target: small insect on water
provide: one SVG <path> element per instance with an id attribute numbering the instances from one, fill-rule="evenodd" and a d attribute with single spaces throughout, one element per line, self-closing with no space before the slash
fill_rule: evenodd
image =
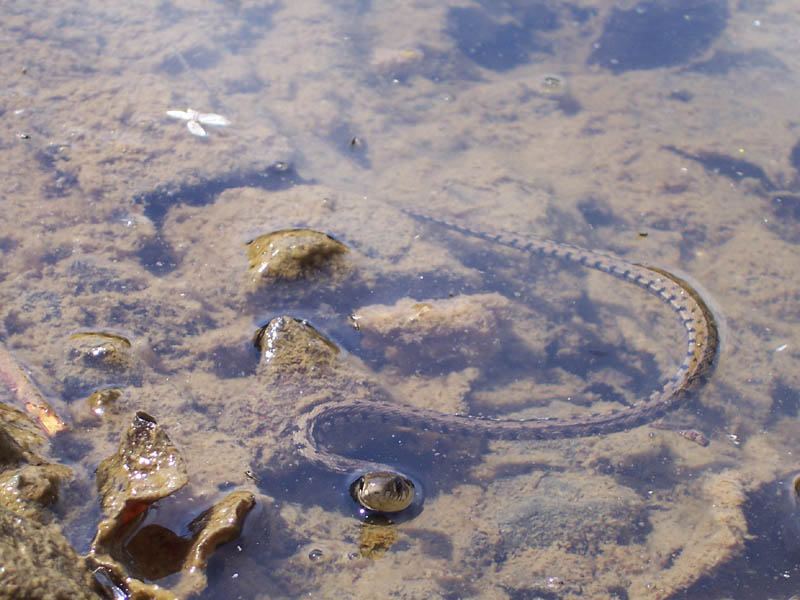
<path id="1" fill-rule="evenodd" d="M 231 123 L 227 118 L 221 115 L 213 113 L 203 113 L 189 108 L 185 111 L 177 110 L 169 110 L 165 113 L 170 117 L 186 121 L 188 130 L 194 135 L 200 137 L 206 137 L 208 134 L 200 124 L 218 126 L 226 126 Z"/>

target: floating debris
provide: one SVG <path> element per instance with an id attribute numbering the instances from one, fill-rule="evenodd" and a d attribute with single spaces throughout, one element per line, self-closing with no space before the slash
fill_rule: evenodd
<path id="1" fill-rule="evenodd" d="M 169 110 L 165 113 L 170 117 L 186 121 L 188 130 L 194 135 L 198 137 L 206 137 L 209 135 L 201 125 L 226 126 L 231 122 L 225 117 L 221 115 L 213 113 L 201 113 L 188 107 L 186 111 L 176 110 Z"/>
<path id="2" fill-rule="evenodd" d="M 701 432 L 695 429 L 687 429 L 685 430 L 679 430 L 678 433 L 685 438 L 699 445 L 704 447 L 708 446 L 710 442 L 706 436 Z"/>
<path id="3" fill-rule="evenodd" d="M 651 423 L 649 427 L 656 429 L 670 431 L 676 431 L 680 436 L 701 446 L 705 447 L 711 444 L 709 440 L 703 433 L 696 429 L 677 429 L 673 426 L 663 423 Z"/>

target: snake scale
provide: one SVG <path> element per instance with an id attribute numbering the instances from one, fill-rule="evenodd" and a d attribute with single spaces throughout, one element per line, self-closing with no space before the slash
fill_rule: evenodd
<path id="1" fill-rule="evenodd" d="M 483 435 L 493 439 L 516 440 L 539 440 L 581 437 L 625 430 L 653 421 L 678 404 L 687 391 L 711 368 L 718 346 L 719 336 L 713 315 L 702 298 L 687 282 L 660 268 L 629 262 L 618 257 L 529 235 L 499 231 L 482 231 L 414 212 L 406 211 L 412 218 L 494 244 L 498 244 L 534 256 L 562 259 L 611 275 L 628 283 L 637 285 L 667 304 L 680 318 L 686 334 L 686 354 L 678 369 L 662 388 L 651 393 L 649 397 L 623 409 L 562 419 L 542 418 L 523 420 L 504 420 L 452 414 L 382 402 L 358 401 L 342 401 L 319 404 L 299 418 L 294 436 L 296 447 L 307 459 L 327 469 L 342 472 L 352 472 L 365 469 L 386 469 L 386 466 L 352 459 L 333 453 L 317 442 L 318 430 L 322 423 L 345 427 L 372 427 L 383 423 L 424 431 L 433 431 L 448 434 Z"/>

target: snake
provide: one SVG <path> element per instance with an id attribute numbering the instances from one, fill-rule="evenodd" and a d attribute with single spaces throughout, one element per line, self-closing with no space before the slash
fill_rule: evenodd
<path id="1" fill-rule="evenodd" d="M 366 472 L 351 485 L 351 495 L 368 509 L 384 512 L 403 510 L 412 502 L 415 484 L 407 477 L 397 473 L 387 466 L 349 458 L 335 453 L 318 443 L 318 431 L 323 423 L 352 427 L 373 427 L 388 423 L 398 426 L 448 435 L 481 435 L 498 440 L 547 440 L 607 434 L 630 429 L 654 421 L 678 405 L 686 394 L 710 372 L 718 349 L 719 332 L 711 310 L 695 288 L 683 279 L 662 268 L 628 261 L 617 256 L 531 235 L 499 230 L 478 229 L 413 211 L 404 211 L 414 219 L 493 244 L 503 246 L 531 256 L 559 259 L 605 273 L 643 289 L 665 303 L 680 318 L 685 334 L 685 355 L 679 367 L 660 389 L 656 389 L 647 397 L 621 409 L 567 418 L 499 419 L 457 414 L 448 414 L 433 410 L 366 400 L 348 400 L 319 404 L 299 418 L 294 435 L 295 448 L 310 461 L 326 469 L 341 473 Z"/>

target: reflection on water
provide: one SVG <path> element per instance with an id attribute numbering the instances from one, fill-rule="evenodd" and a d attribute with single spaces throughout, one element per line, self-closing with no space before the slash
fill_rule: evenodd
<path id="1" fill-rule="evenodd" d="M 115 450 L 135 410 L 153 414 L 187 462 L 190 491 L 150 508 L 157 535 L 135 538 L 135 553 L 154 540 L 185 544 L 185 525 L 222 495 L 245 488 L 258 498 L 239 538 L 215 550 L 203 598 L 337 597 L 658 598 L 787 598 L 799 592 L 797 504 L 785 484 L 799 469 L 797 338 L 798 173 L 796 11 L 791 1 L 478 2 L 415 4 L 347 2 L 137 3 L 111 8 L 98 4 L 12 2 L 4 5 L 0 148 L 5 175 L 0 182 L 0 340 L 9 351 L 0 398 L 16 404 L 15 382 L 25 373 L 72 430 L 34 452 L 74 469 L 55 504 L 26 514 L 61 524 L 70 542 L 85 552 L 99 519 L 93 471 Z M 420 211 L 485 229 L 502 228 L 594 248 L 675 272 L 697 287 L 721 324 L 721 352 L 709 379 L 655 425 L 581 439 L 519 442 L 459 436 L 372 418 L 367 425 L 331 419 L 323 435 L 325 446 L 340 455 L 394 465 L 420 482 L 422 510 L 397 524 L 361 523 L 347 491 L 352 478 L 309 464 L 295 450 L 298 418 L 326 401 L 361 399 L 492 418 L 568 417 L 628 408 L 663 385 L 684 357 L 680 321 L 656 299 L 605 274 L 527 255 L 417 222 L 398 209 Z M 348 246 L 343 269 L 310 268 L 300 280 L 264 282 L 248 272 L 247 242 L 272 231 L 306 227 L 332 236 Z M 342 349 L 335 362 L 269 373 L 252 342 L 257 329 L 282 314 L 306 320 Z M 77 333 L 125 335 L 132 372 L 107 374 L 100 362 L 67 360 Z M 165 113 L 176 109 L 224 115 L 231 123 L 199 138 Z M 36 465 L 27 454 L 0 473 L 7 480 Z M 687 431 L 702 434 L 711 444 L 695 444 Z"/>

